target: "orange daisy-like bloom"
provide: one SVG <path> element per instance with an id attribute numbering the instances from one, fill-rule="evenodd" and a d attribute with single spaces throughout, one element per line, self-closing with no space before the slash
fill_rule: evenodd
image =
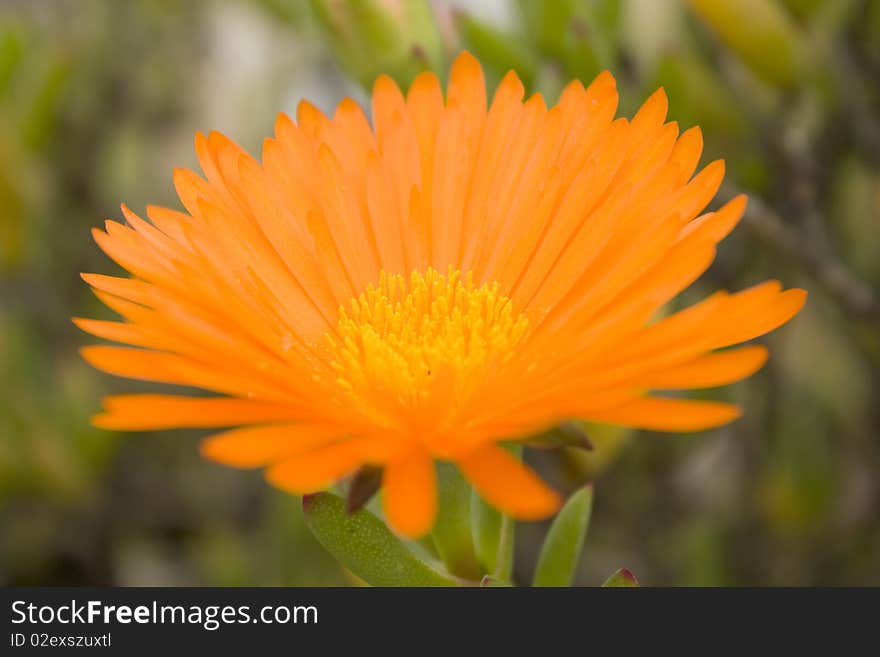
<path id="1" fill-rule="evenodd" d="M 297 494 L 316 492 L 368 463 L 383 467 L 383 506 L 389 523 L 404 536 L 420 536 L 431 528 L 437 507 L 433 460 L 451 461 L 487 501 L 515 518 L 536 519 L 554 513 L 561 498 L 498 443 L 524 439 L 572 417 L 662 431 L 696 431 L 725 424 L 741 413 L 736 405 L 648 394 L 729 384 L 756 372 L 768 355 L 761 345 L 722 350 L 775 329 L 799 311 L 807 294 L 770 281 L 734 294 L 719 292 L 684 310 L 655 321 L 657 311 L 698 277 L 712 263 L 717 243 L 734 228 L 746 205 L 744 196 L 700 216 L 723 180 L 724 162 L 713 162 L 694 175 L 702 149 L 701 131 L 665 122 L 667 102 L 662 89 L 649 98 L 631 121 L 614 117 L 618 101 L 614 78 L 605 72 L 586 88 L 573 81 L 550 110 L 539 94 L 523 102 L 524 86 L 513 72 L 504 77 L 489 106 L 479 62 L 465 52 L 453 66 L 445 97 L 434 74 L 420 74 L 405 96 L 387 76 L 377 79 L 372 97 L 372 127 L 355 101 L 343 99 L 331 119 L 304 101 L 294 120 L 281 114 L 259 162 L 221 134 L 197 135 L 195 146 L 204 175 L 177 169 L 173 179 L 185 212 L 149 206 L 149 223 L 123 207 L 128 226 L 110 221 L 93 236 L 107 254 L 133 275 L 129 278 L 83 275 L 102 301 L 126 321 L 75 320 L 86 332 L 131 346 L 88 346 L 82 354 L 95 367 L 116 375 L 199 388 L 221 394 L 212 398 L 149 394 L 108 397 L 94 424 L 110 429 L 149 430 L 177 427 L 238 427 L 205 439 L 202 452 L 209 459 L 237 467 L 265 467 L 270 483 Z"/>

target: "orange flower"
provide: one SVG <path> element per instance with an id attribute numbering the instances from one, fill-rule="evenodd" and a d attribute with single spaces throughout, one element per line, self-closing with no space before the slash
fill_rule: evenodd
<path id="1" fill-rule="evenodd" d="M 657 311 L 704 272 L 714 259 L 716 244 L 734 228 L 745 208 L 744 196 L 700 216 L 720 185 L 725 165 L 717 160 L 694 175 L 702 149 L 701 131 L 664 122 L 668 104 L 662 89 L 651 96 L 632 120 L 614 119 L 618 98 L 613 77 L 604 72 L 586 88 L 573 81 L 550 110 L 538 94 L 523 102 L 523 85 L 512 72 L 503 79 L 488 108 L 481 67 L 465 52 L 454 63 L 445 97 L 434 74 L 420 74 L 405 96 L 387 76 L 377 80 L 372 97 L 373 126 L 350 98 L 342 101 L 331 119 L 303 101 L 294 120 L 281 114 L 258 162 L 221 134 L 197 135 L 195 146 L 205 178 L 187 170 L 175 170 L 174 181 L 185 212 L 149 206 L 147 222 L 122 206 L 128 225 L 110 222 L 93 236 L 107 254 L 133 275 L 129 278 L 83 275 L 102 301 L 126 321 L 75 320 L 91 334 L 131 346 L 86 346 L 81 353 L 95 367 L 116 375 L 199 388 L 221 394 L 210 398 L 151 394 L 108 397 L 94 424 L 110 429 L 151 430 L 175 427 L 239 427 L 205 439 L 204 456 L 235 467 L 265 467 L 270 483 L 299 495 L 324 488 L 368 463 L 383 466 L 384 510 L 393 527 L 405 536 L 420 536 L 431 528 L 437 505 L 433 460 L 453 461 L 486 500 L 514 518 L 535 519 L 554 513 L 561 500 L 537 476 L 499 446 L 499 441 L 523 439 L 572 417 L 662 431 L 696 431 L 724 424 L 741 414 L 734 404 L 651 395 L 648 391 L 713 387 L 745 378 L 762 366 L 768 353 L 761 345 L 722 350 L 775 329 L 799 311 L 807 293 L 769 281 L 733 295 L 722 291 L 664 319 L 654 320 Z"/>

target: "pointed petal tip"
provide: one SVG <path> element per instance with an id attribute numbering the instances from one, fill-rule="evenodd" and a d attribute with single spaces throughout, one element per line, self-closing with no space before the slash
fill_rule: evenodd
<path id="1" fill-rule="evenodd" d="M 374 80 L 372 91 L 372 95 L 375 96 L 378 94 L 390 92 L 393 93 L 400 93 L 400 89 L 394 80 L 388 74 L 381 74 Z"/>
<path id="2" fill-rule="evenodd" d="M 122 432 L 138 432 L 149 431 L 150 429 L 127 424 L 124 419 L 119 417 L 106 403 L 107 397 L 103 403 L 105 410 L 90 417 L 90 424 L 95 427 L 107 431 Z"/>
<path id="3" fill-rule="evenodd" d="M 408 94 L 422 92 L 429 93 L 433 91 L 440 94 L 440 80 L 434 72 L 426 70 L 418 73 L 410 85 L 408 90 Z"/>
<path id="4" fill-rule="evenodd" d="M 549 492 L 546 499 L 543 502 L 544 508 L 542 513 L 536 512 L 536 516 L 535 519 L 539 520 L 553 515 L 559 511 L 564 504 L 565 500 L 559 493 L 552 489 L 548 489 Z M 537 504 L 536 509 L 541 508 Z"/>
<path id="5" fill-rule="evenodd" d="M 200 157 L 206 155 L 210 152 L 210 139 L 214 132 L 212 130 L 207 136 L 203 131 L 199 130 L 194 134 L 193 141 L 194 152 Z"/>
<path id="6" fill-rule="evenodd" d="M 723 177 L 726 170 L 726 162 L 723 158 L 719 158 L 709 163 L 705 168 L 706 171 L 712 171 L 714 174 L 716 169 L 719 171 L 715 174 Z"/>
<path id="7" fill-rule="evenodd" d="M 480 66 L 479 62 L 475 56 L 467 49 L 462 49 L 456 56 L 453 62 L 453 67 L 460 65 L 475 65 Z"/>
<path id="8" fill-rule="evenodd" d="M 109 415 L 104 412 L 103 412 L 92 415 L 88 420 L 93 427 L 105 430 L 115 430 Z"/>
<path id="9" fill-rule="evenodd" d="M 356 100 L 349 96 L 345 96 L 337 105 L 334 111 L 334 118 L 338 118 L 342 114 L 349 112 L 355 112 L 360 110 L 360 106 Z"/>
<path id="10" fill-rule="evenodd" d="M 610 70 L 605 69 L 597 75 L 594 79 L 593 83 L 599 83 L 603 85 L 607 84 L 615 88 L 616 88 L 616 78 Z"/>
<path id="11" fill-rule="evenodd" d="M 450 69 L 450 77 L 470 76 L 477 75 L 482 78 L 482 66 L 475 56 L 466 50 L 462 50 L 455 58 Z"/>
<path id="12" fill-rule="evenodd" d="M 214 441 L 209 438 L 206 438 L 199 441 L 197 448 L 197 450 L 200 456 L 205 459 L 214 462 L 222 462 L 223 460 L 218 453 L 216 445 L 216 441 Z"/>
<path id="13" fill-rule="evenodd" d="M 511 68 L 503 77 L 501 81 L 498 85 L 495 92 L 495 98 L 503 98 L 509 95 L 511 97 L 521 101 L 525 94 L 525 87 L 522 82 L 516 71 Z"/>
<path id="14" fill-rule="evenodd" d="M 738 419 L 743 415 L 744 411 L 743 407 L 738 404 L 731 404 L 730 413 L 730 419 L 725 421 L 719 422 L 718 426 L 731 422 Z"/>
<path id="15" fill-rule="evenodd" d="M 799 300 L 798 310 L 794 312 L 796 312 L 800 310 L 806 302 L 808 295 L 808 291 L 804 289 L 800 288 L 792 288 L 786 291 L 793 298 Z"/>
<path id="16" fill-rule="evenodd" d="M 276 114 L 273 127 L 276 138 L 279 137 L 280 133 L 293 127 L 294 123 L 292 119 L 287 112 L 281 111 Z"/>
<path id="17" fill-rule="evenodd" d="M 175 186 L 178 187 L 185 182 L 186 177 L 193 175 L 197 175 L 189 169 L 185 167 L 176 166 L 172 168 L 172 180 Z"/>

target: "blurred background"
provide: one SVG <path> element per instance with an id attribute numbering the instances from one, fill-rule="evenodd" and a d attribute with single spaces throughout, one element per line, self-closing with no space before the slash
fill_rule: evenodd
<path id="1" fill-rule="evenodd" d="M 686 304 L 716 288 L 740 289 L 770 277 L 810 290 L 808 306 L 792 323 L 767 338 L 774 357 L 749 381 L 706 395 L 738 401 L 748 409 L 742 420 L 719 430 L 684 437 L 589 427 L 596 452 L 540 452 L 531 461 L 563 490 L 589 479 L 596 480 L 596 504 L 577 583 L 596 585 L 620 565 L 628 567 L 647 585 L 880 585 L 880 0 L 561 0 L 462 1 L 374 0 L 0 0 L 0 585 L 345 585 L 353 582 L 317 544 L 303 525 L 298 500 L 267 487 L 258 473 L 233 471 L 198 459 L 195 432 L 120 435 L 92 428 L 88 421 L 104 393 L 147 389 L 94 372 L 76 354 L 90 340 L 69 323 L 72 315 L 109 316 L 79 279 L 79 271 L 118 272 L 93 244 L 88 229 L 118 215 L 120 201 L 139 211 L 149 202 L 177 207 L 170 176 L 173 166 L 195 167 L 193 132 L 218 129 L 257 154 L 278 110 L 291 112 L 304 96 L 329 112 L 345 94 L 363 101 L 373 77 L 386 71 L 404 85 L 426 67 L 444 76 L 453 54 L 466 47 L 482 60 L 492 86 L 510 67 L 551 102 L 571 77 L 587 82 L 605 67 L 616 74 L 622 94 L 621 114 L 628 115 L 660 84 L 668 90 L 671 120 L 703 126 L 707 160 L 724 156 L 729 172 L 721 198 L 746 190 L 751 198 L 745 221 L 723 244 L 716 264 L 680 301 Z M 519 525 L 515 575 L 528 582 L 545 524 Z"/>

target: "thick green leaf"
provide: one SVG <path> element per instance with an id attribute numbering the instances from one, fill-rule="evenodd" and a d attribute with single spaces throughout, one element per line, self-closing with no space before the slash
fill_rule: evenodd
<path id="1" fill-rule="evenodd" d="M 480 587 L 484 588 L 507 587 L 512 587 L 512 585 L 508 582 L 497 579 L 489 575 L 485 575 L 480 582 Z"/>
<path id="2" fill-rule="evenodd" d="M 482 500 L 476 491 L 472 491 L 471 502 L 471 528 L 476 556 L 485 573 L 494 573 L 498 558 L 498 551 L 502 522 L 502 514 Z"/>
<path id="3" fill-rule="evenodd" d="M 572 495 L 560 511 L 551 526 L 541 550 L 533 582 L 534 586 L 548 587 L 553 586 L 570 586 L 581 554 L 590 519 L 593 496 L 592 485 L 588 485 Z"/>
<path id="4" fill-rule="evenodd" d="M 347 514 L 345 500 L 333 493 L 319 493 L 303 497 L 303 511 L 307 525 L 319 542 L 344 566 L 354 574 L 373 586 L 415 586 L 438 587 L 458 586 L 459 582 L 418 559 L 399 539 L 394 536 L 382 521 L 366 509 Z"/>
<path id="5" fill-rule="evenodd" d="M 510 70 L 515 71 L 527 89 L 532 87 L 537 67 L 537 63 L 533 52 L 515 36 L 462 12 L 454 13 L 456 27 L 463 43 L 481 62 L 486 69 L 500 78 Z"/>
<path id="6" fill-rule="evenodd" d="M 432 533 L 435 548 L 449 571 L 455 575 L 469 579 L 479 579 L 481 574 L 474 548 L 474 543 L 471 532 L 471 488 L 453 465 L 446 463 L 437 463 L 437 477 L 439 501 L 438 514 Z"/>
<path id="7" fill-rule="evenodd" d="M 21 70 L 21 63 L 24 57 L 26 49 L 22 36 L 17 29 L 6 29 L 0 35 L 0 97 L 5 96 L 8 87 L 15 74 Z"/>
<path id="8" fill-rule="evenodd" d="M 443 68 L 443 43 L 428 0 L 412 0 L 393 6 L 378 0 L 362 0 L 343 2 L 324 0 L 311 0 L 310 4 L 316 25 L 342 68 L 369 89 L 379 74 L 387 74 L 400 84 L 407 86 L 421 70 L 437 70 Z"/>
<path id="9" fill-rule="evenodd" d="M 689 5 L 692 11 L 718 34 L 719 38 L 759 77 L 769 83 L 785 88 L 794 84 L 806 63 L 807 50 L 804 46 L 803 36 L 789 14 L 774 0 L 739 0 L 733 3 L 726 0 L 690 0 Z"/>
<path id="10" fill-rule="evenodd" d="M 632 572 L 625 568 L 621 568 L 614 572 L 602 585 L 602 587 L 639 587 L 639 584 Z"/>
<path id="11" fill-rule="evenodd" d="M 494 578 L 508 581 L 512 572 L 515 523 L 512 518 L 504 515 L 489 505 L 474 491 L 471 500 L 471 524 L 476 555 L 484 571 Z"/>
<path id="12" fill-rule="evenodd" d="M 564 55 L 564 37 L 576 12 L 575 0 L 556 0 L 549 2 L 537 2 L 533 0 L 518 0 L 516 4 L 522 18 L 522 25 L 526 36 L 534 45 L 538 51 L 560 60 Z"/>
<path id="13" fill-rule="evenodd" d="M 510 580 L 513 565 L 515 530 L 515 523 L 513 519 L 503 514 L 485 502 L 474 490 L 471 497 L 471 514 L 470 519 L 475 553 L 484 573 L 488 573 L 492 578 L 506 582 Z M 518 444 L 504 446 L 509 451 L 517 457 L 521 458 L 522 446 Z"/>

